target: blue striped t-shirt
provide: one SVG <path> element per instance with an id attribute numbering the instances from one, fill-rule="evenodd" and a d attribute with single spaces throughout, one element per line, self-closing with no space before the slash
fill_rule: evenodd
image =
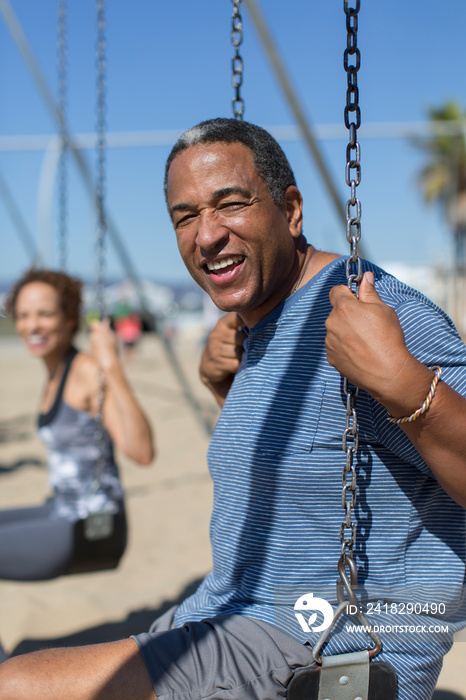
<path id="1" fill-rule="evenodd" d="M 247 615 L 275 625 L 297 639 L 314 644 L 320 633 L 303 631 L 295 615 L 294 604 L 305 593 L 324 599 L 336 607 L 337 562 L 341 551 L 339 535 L 344 513 L 341 502 L 342 476 L 346 458 L 340 443 L 345 426 L 346 401 L 341 376 L 326 362 L 324 322 L 330 312 L 329 291 L 335 285 L 346 284 L 345 256 L 335 260 L 249 331 L 242 362 L 229 393 L 210 444 L 208 459 L 215 490 L 211 529 L 213 569 L 194 594 L 177 609 L 176 624 L 227 613 Z M 386 409 L 361 390 L 357 400 L 360 440 L 355 464 L 358 475 L 355 558 L 358 569 L 360 593 L 366 599 L 371 623 L 389 632 L 380 634 L 384 647 L 380 658 L 390 661 L 402 675 L 399 698 L 426 698 L 434 683 L 454 632 L 465 625 L 464 596 L 466 548 L 466 512 L 445 493 L 402 430 L 387 421 Z M 424 296 L 365 260 L 362 268 L 374 272 L 376 288 L 383 301 L 396 310 L 411 354 L 428 366 L 442 366 L 442 380 L 466 396 L 466 349 L 448 316 Z M 322 653 L 340 653 L 368 646 L 368 636 L 348 627 L 342 618 Z"/>

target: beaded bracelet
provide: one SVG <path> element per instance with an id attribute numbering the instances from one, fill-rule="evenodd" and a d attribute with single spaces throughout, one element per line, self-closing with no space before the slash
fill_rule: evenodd
<path id="1" fill-rule="evenodd" d="M 431 368 L 435 375 L 431 383 L 429 392 L 421 407 L 412 414 L 410 416 L 398 418 L 393 417 L 387 410 L 387 414 L 389 422 L 399 425 L 409 422 L 413 422 L 414 421 L 428 410 L 434 397 L 438 383 L 442 373 L 442 368 L 438 366 Z"/>

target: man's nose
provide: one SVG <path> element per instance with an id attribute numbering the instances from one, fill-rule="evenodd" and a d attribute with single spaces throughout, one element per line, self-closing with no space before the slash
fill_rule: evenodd
<path id="1" fill-rule="evenodd" d="M 207 210 L 201 212 L 198 221 L 198 225 L 196 238 L 196 242 L 199 247 L 210 252 L 214 251 L 218 248 L 222 248 L 226 238 L 228 238 L 229 232 L 227 228 L 219 221 L 214 212 L 206 211 Z"/>

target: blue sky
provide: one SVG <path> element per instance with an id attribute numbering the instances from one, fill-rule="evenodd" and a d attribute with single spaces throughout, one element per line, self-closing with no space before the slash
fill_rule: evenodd
<path id="1" fill-rule="evenodd" d="M 110 132 L 181 130 L 212 116 L 231 116 L 231 0 L 176 1 L 136 0 L 132 3 L 108 0 L 108 128 Z M 362 55 L 359 83 L 363 124 L 424 121 L 427 109 L 453 98 L 466 107 L 464 28 L 466 24 L 465 0 L 448 0 L 441 4 L 433 0 L 394 0 L 390 3 L 361 1 L 358 42 Z M 362 233 L 367 254 L 378 264 L 396 260 L 417 263 L 447 262 L 451 255 L 450 235 L 439 210 L 425 207 L 415 179 L 424 157 L 403 138 L 365 138 L 361 128 L 362 183 L 359 189 L 363 212 Z M 346 86 L 342 57 L 346 42 L 343 0 L 296 0 L 292 4 L 277 0 L 259 0 L 288 72 L 313 125 L 337 125 L 343 122 Z M 179 282 L 187 279 L 162 198 L 163 167 L 169 145 L 108 151 L 108 207 L 139 274 L 164 282 Z M 0 15 L 0 137 L 18 135 L 54 135 L 55 127 Z M 92 133 L 95 125 L 95 38 L 94 1 L 68 0 L 69 28 L 69 122 L 72 133 Z M 294 119 L 261 46 L 243 2 L 244 37 L 243 41 L 245 118 L 266 127 L 294 125 Z M 305 230 L 309 241 L 322 249 L 347 252 L 343 232 L 302 140 L 281 140 L 295 172 L 305 200 Z M 38 191 L 44 160 L 44 150 L 0 152 L 0 170 L 49 265 L 57 265 L 54 224 L 49 234 L 38 225 Z M 52 89 L 56 92 L 56 0 L 9 0 Z M 94 268 L 94 214 L 75 168 L 71 165 L 69 200 L 69 271 L 90 278 Z M 0 232 L 2 243 L 0 282 L 10 282 L 28 266 L 28 259 L 4 207 L 0 201 Z M 321 140 L 320 144 L 344 200 L 349 195 L 344 180 L 346 138 Z M 114 277 L 123 274 L 117 257 L 109 244 L 107 274 Z M 93 168 L 94 152 L 84 152 Z"/>

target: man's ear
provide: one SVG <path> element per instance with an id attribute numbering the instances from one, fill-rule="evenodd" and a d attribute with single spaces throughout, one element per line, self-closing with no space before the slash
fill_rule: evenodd
<path id="1" fill-rule="evenodd" d="M 303 199 L 300 192 L 296 186 L 292 185 L 287 188 L 284 195 L 283 202 L 284 207 L 291 234 L 295 238 L 300 238 L 302 231 Z"/>

